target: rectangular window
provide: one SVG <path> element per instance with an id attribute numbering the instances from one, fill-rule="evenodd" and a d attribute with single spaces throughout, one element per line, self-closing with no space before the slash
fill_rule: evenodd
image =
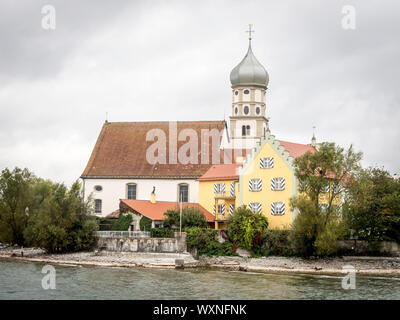
<path id="1" fill-rule="evenodd" d="M 232 215 L 235 209 L 235 205 L 234 204 L 230 204 L 229 208 L 229 212 L 231 216 Z"/>
<path id="2" fill-rule="evenodd" d="M 262 211 L 262 204 L 258 202 L 253 202 L 249 203 L 249 209 L 254 213 L 261 213 Z"/>
<path id="3" fill-rule="evenodd" d="M 274 215 L 284 215 L 285 213 L 285 203 L 281 202 L 275 202 L 271 203 L 271 214 Z"/>
<path id="4" fill-rule="evenodd" d="M 182 202 L 188 202 L 188 185 L 182 184 L 183 185 L 179 185 L 179 201 Z"/>
<path id="5" fill-rule="evenodd" d="M 260 158 L 260 168 L 265 169 L 269 168 L 273 168 L 274 166 L 274 158 L 272 157 L 266 157 L 264 158 Z"/>
<path id="6" fill-rule="evenodd" d="M 214 184 L 214 193 L 221 194 L 225 193 L 225 183 L 218 183 Z"/>
<path id="7" fill-rule="evenodd" d="M 128 184 L 127 187 L 127 199 L 132 200 L 136 200 L 136 184 Z"/>
<path id="8" fill-rule="evenodd" d="M 280 177 L 276 177 L 271 179 L 271 190 L 276 190 L 274 191 L 280 190 L 284 190 L 285 188 L 285 178 Z"/>
<path id="9" fill-rule="evenodd" d="M 259 178 L 255 178 L 257 179 L 250 179 L 249 182 L 249 191 L 253 191 L 254 192 L 263 190 L 262 189 L 262 180 Z"/>
<path id="10" fill-rule="evenodd" d="M 102 211 L 102 200 L 100 199 L 95 199 L 95 213 L 101 213 Z"/>
<path id="11" fill-rule="evenodd" d="M 218 204 L 218 214 L 224 215 L 225 213 L 225 204 Z"/>

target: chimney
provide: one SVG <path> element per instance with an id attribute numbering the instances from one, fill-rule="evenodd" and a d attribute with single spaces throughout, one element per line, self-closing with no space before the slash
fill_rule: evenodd
<path id="1" fill-rule="evenodd" d="M 153 190 L 150 197 L 150 202 L 153 204 L 157 203 L 156 202 L 156 200 L 155 187 L 153 187 Z"/>

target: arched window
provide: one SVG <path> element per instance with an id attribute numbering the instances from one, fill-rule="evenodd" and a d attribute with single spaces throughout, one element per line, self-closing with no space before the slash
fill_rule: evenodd
<path id="1" fill-rule="evenodd" d="M 242 136 L 246 136 L 246 127 L 244 124 L 242 127 Z"/>
<path id="2" fill-rule="evenodd" d="M 245 106 L 244 109 L 244 113 L 245 115 L 249 114 L 249 106 Z"/>
<path id="3" fill-rule="evenodd" d="M 246 136 L 250 136 L 251 132 L 250 130 L 250 126 L 248 124 L 246 127 Z"/>
<path id="4" fill-rule="evenodd" d="M 137 196 L 137 185 L 133 183 L 128 183 L 126 187 L 126 198 L 130 200 L 136 200 Z"/>
<path id="5" fill-rule="evenodd" d="M 178 185 L 179 202 L 188 202 L 188 191 L 189 185 L 185 183 L 182 183 Z"/>

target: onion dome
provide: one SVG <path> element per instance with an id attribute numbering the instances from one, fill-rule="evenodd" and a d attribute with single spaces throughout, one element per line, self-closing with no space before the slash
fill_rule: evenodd
<path id="1" fill-rule="evenodd" d="M 230 79 L 232 86 L 247 86 L 256 85 L 260 86 L 267 87 L 269 80 L 269 76 L 266 70 L 256 58 L 253 53 L 251 47 L 251 41 L 249 41 L 249 47 L 247 52 L 245 56 L 241 62 L 231 71 L 230 75 Z"/>

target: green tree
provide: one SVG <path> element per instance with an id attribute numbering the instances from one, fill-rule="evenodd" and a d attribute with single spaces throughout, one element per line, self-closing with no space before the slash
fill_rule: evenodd
<path id="1" fill-rule="evenodd" d="M 347 150 L 332 143 L 325 142 L 321 144 L 318 151 L 314 153 L 308 152 L 302 156 L 297 158 L 294 163 L 295 169 L 295 174 L 298 179 L 300 195 L 291 199 L 291 206 L 299 212 L 293 224 L 293 231 L 291 234 L 291 239 L 295 250 L 298 254 L 306 256 L 315 255 L 333 255 L 337 250 L 337 240 L 343 233 L 345 229 L 345 225 L 342 221 L 341 216 L 341 202 L 350 179 L 360 168 L 359 163 L 362 157 L 362 153 L 354 151 L 351 145 Z"/>
<path id="2" fill-rule="evenodd" d="M 84 202 L 82 196 L 79 183 L 75 182 L 69 190 L 62 184 L 54 184 L 51 189 L 52 191 L 48 196 L 44 198 L 39 208 L 31 214 L 28 223 L 24 231 L 24 236 L 29 245 L 43 248 L 51 253 L 57 253 L 75 251 L 90 249 L 94 244 L 95 240 L 94 231 L 98 230 L 98 225 L 93 214 L 93 207 L 90 200 Z"/>
<path id="3" fill-rule="evenodd" d="M 141 218 L 139 223 L 140 225 L 140 230 L 143 231 L 150 231 L 151 229 L 152 224 L 152 220 L 144 216 L 141 217 L 143 218 Z"/>
<path id="4" fill-rule="evenodd" d="M 120 213 L 117 221 L 113 224 L 112 229 L 114 231 L 128 231 L 131 224 L 133 220 L 132 214 L 128 213 L 126 214 Z"/>
<path id="5" fill-rule="evenodd" d="M 194 227 L 207 227 L 207 222 L 203 212 L 196 208 L 192 207 L 187 207 L 182 209 L 182 229 Z M 164 228 L 179 229 L 180 223 L 180 211 L 178 207 L 177 209 L 173 210 L 168 210 L 165 214 L 166 218 L 163 223 Z"/>
<path id="6" fill-rule="evenodd" d="M 240 206 L 242 207 L 237 208 L 234 212 L 229 218 L 227 222 L 227 234 L 229 239 L 234 245 L 238 246 L 254 251 L 259 251 L 264 241 L 264 238 L 268 228 L 268 221 L 266 217 L 260 213 L 254 213 L 245 206 Z"/>
<path id="7" fill-rule="evenodd" d="M 368 168 L 361 171 L 353 177 L 349 186 L 344 208 L 344 214 L 350 228 L 354 230 L 356 235 L 360 239 L 366 240 L 371 243 L 376 241 L 389 240 L 400 242 L 400 181 L 391 177 L 388 171 L 378 168 Z"/>
<path id="8" fill-rule="evenodd" d="M 33 184 L 35 180 L 35 176 L 27 169 L 21 169 L 16 167 L 12 172 L 7 168 L 2 171 L 0 178 L 0 242 L 12 244 L 24 245 L 23 231 L 26 226 L 28 219 L 29 209 L 31 209 L 35 202 L 33 191 Z M 40 202 L 40 199 L 36 199 L 36 202 Z"/>

